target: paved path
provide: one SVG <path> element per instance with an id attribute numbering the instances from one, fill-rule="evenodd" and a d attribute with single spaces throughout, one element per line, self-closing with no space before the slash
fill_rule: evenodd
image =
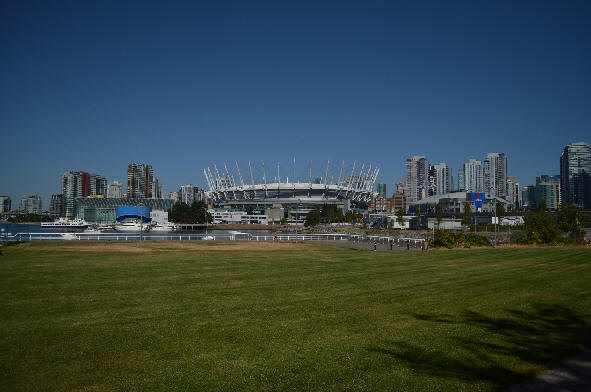
<path id="1" fill-rule="evenodd" d="M 328 245 L 363 250 L 374 250 L 374 246 L 373 242 L 368 242 L 360 241 L 362 242 L 346 241 L 306 241 L 309 242 L 320 243 Z M 385 243 L 376 243 L 376 251 L 407 251 L 406 245 L 399 247 L 394 245 L 392 249 L 390 249 L 390 245 Z M 419 244 L 417 249 L 411 242 L 410 251 L 422 251 Z"/>
<path id="2" fill-rule="evenodd" d="M 506 392 L 553 392 L 557 391 L 566 392 L 587 392 L 591 391 L 591 349 L 588 349 L 574 358 L 566 361 L 559 366 L 546 372 L 535 378 L 523 382 L 511 388 Z"/>

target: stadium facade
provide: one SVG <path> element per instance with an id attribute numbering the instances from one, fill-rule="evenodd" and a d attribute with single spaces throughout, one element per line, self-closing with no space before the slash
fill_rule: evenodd
<path id="1" fill-rule="evenodd" d="M 291 182 L 288 176 L 282 175 L 279 164 L 268 174 L 264 164 L 256 168 L 249 162 L 246 176 L 242 175 L 238 163 L 230 171 L 225 163 L 220 171 L 216 164 L 203 170 L 209 190 L 208 197 L 218 209 L 252 211 L 268 215 L 269 221 L 274 222 L 284 218 L 289 222 L 302 221 L 310 210 L 321 207 L 326 204 L 336 206 L 346 211 L 350 209 L 365 210 L 376 194 L 373 189 L 380 170 L 371 166 L 353 164 L 351 169 L 345 169 L 344 160 L 339 166 L 331 168 L 329 160 L 321 175 L 314 175 L 311 162 L 305 174 L 296 176 L 295 159 L 291 169 L 292 177 Z"/>

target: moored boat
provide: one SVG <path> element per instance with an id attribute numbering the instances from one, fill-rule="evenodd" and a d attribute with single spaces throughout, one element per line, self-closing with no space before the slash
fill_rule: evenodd
<path id="1" fill-rule="evenodd" d="M 154 231 L 167 232 L 174 231 L 176 230 L 176 226 L 172 223 L 168 222 L 169 223 L 157 223 L 151 227 L 151 230 Z"/>
<path id="2" fill-rule="evenodd" d="M 150 230 L 150 226 L 146 224 L 141 224 L 137 222 L 123 222 L 114 225 L 116 231 L 148 231 Z"/>
<path id="3" fill-rule="evenodd" d="M 66 218 L 59 218 L 53 222 L 41 222 L 41 228 L 64 229 L 86 229 L 89 225 L 85 220 L 77 218 L 71 220 Z"/>

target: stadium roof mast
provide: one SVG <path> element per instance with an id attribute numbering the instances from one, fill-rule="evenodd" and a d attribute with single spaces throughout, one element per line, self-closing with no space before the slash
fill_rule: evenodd
<path id="1" fill-rule="evenodd" d="M 221 180 L 221 176 L 219 175 L 219 171 L 216 164 L 214 164 L 214 167 L 216 175 L 216 187 L 217 189 L 219 183 L 222 187 L 223 185 L 223 181 L 219 181 Z M 228 187 L 223 187 L 223 193 L 225 198 L 227 199 L 227 193 L 225 189 Z"/>
<path id="2" fill-rule="evenodd" d="M 337 185 L 341 186 L 341 181 L 344 168 L 344 161 L 343 159 L 339 175 L 337 182 Z"/>
<path id="3" fill-rule="evenodd" d="M 264 163 L 264 160 L 262 160 L 263 176 L 264 185 L 265 193 L 265 197 L 268 197 L 267 189 L 266 174 Z"/>
<path id="4" fill-rule="evenodd" d="M 232 191 L 234 198 L 236 198 L 235 193 L 234 187 L 235 187 L 234 181 L 234 177 L 230 175 L 226 164 L 224 161 L 224 167 L 226 174 L 226 181 L 230 183 L 229 184 L 232 189 Z"/>
<path id="5" fill-rule="evenodd" d="M 308 197 L 312 196 L 311 195 L 312 189 L 312 160 L 310 160 L 309 175 L 309 182 Z"/>
<path id="6" fill-rule="evenodd" d="M 237 160 L 236 162 L 236 167 L 240 181 L 241 187 L 244 187 L 244 184 L 243 179 L 240 172 L 239 166 Z"/>
<path id="7" fill-rule="evenodd" d="M 277 165 L 277 198 L 281 197 L 280 196 L 280 182 L 281 184 L 280 177 L 280 163 L 278 160 Z"/>
<path id="8" fill-rule="evenodd" d="M 350 188 L 352 188 L 353 183 L 354 173 L 356 165 L 356 161 L 355 160 L 352 169 L 351 174 L 347 183 L 348 183 L 348 186 L 345 195 L 346 199 L 348 197 L 350 192 Z"/>
<path id="9" fill-rule="evenodd" d="M 210 181 L 208 176 L 207 173 L 206 169 L 204 167 L 203 172 L 204 176 L 206 177 L 206 181 L 208 186 L 210 190 L 212 189 Z"/>
<path id="10" fill-rule="evenodd" d="M 323 195 L 324 196 L 326 195 L 326 191 L 328 187 L 328 172 L 330 163 L 330 159 L 328 159 L 326 168 L 325 175 L 323 181 L 325 186 L 324 189 L 325 189 Z"/>
<path id="11" fill-rule="evenodd" d="M 252 193 L 253 199 L 254 199 L 256 195 L 255 186 L 254 178 L 251 165 L 251 164 L 250 160 L 248 163 L 252 186 Z"/>

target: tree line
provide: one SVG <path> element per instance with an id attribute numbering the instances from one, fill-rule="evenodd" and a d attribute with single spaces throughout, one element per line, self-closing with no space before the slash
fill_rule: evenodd
<path id="1" fill-rule="evenodd" d="M 322 223 L 358 223 L 363 221 L 363 216 L 361 213 L 350 210 L 343 214 L 343 210 L 332 204 L 324 204 L 320 209 L 316 208 L 308 212 L 304 225 L 308 227 L 312 227 Z"/>
<path id="2" fill-rule="evenodd" d="M 194 201 L 190 206 L 178 200 L 168 212 L 169 220 L 175 223 L 192 224 L 196 224 L 213 223 L 213 216 L 207 211 L 207 206 L 204 201 Z"/>

